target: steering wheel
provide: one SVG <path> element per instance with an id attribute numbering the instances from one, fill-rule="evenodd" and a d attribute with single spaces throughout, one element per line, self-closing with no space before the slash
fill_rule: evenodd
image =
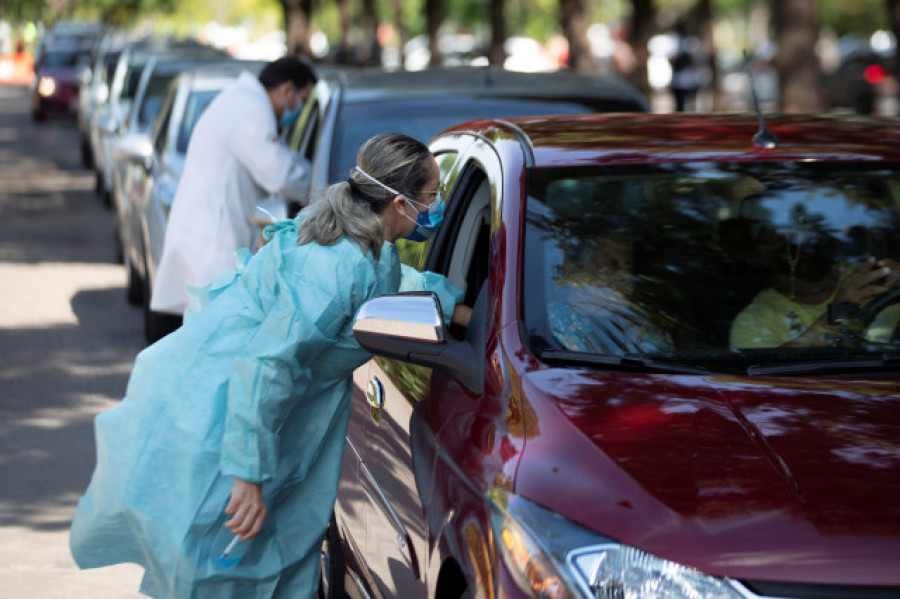
<path id="1" fill-rule="evenodd" d="M 843 347 L 852 347 L 857 346 L 865 340 L 866 334 L 878 315 L 890 306 L 900 302 L 900 287 L 894 287 L 874 299 L 864 307 L 860 307 L 856 304 L 844 302 L 829 305 L 829 321 L 835 314 L 836 322 L 840 324 L 840 330 L 835 341 L 836 345 Z M 890 341 L 894 342 L 900 340 L 900 322 L 898 322 L 891 334 Z"/>

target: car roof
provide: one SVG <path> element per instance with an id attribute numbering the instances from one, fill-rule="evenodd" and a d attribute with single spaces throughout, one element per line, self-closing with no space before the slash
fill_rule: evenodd
<path id="1" fill-rule="evenodd" d="M 323 74 L 322 78 L 338 83 L 346 91 L 346 102 L 366 101 L 399 95 L 413 97 L 434 97 L 449 92 L 457 95 L 534 97 L 603 98 L 619 98 L 632 101 L 646 110 L 648 106 L 645 98 L 630 84 L 617 76 L 592 74 L 588 75 L 565 71 L 531 73 L 510 71 L 495 67 L 443 67 L 419 71 L 387 71 L 380 69 L 346 70 Z"/>
<path id="2" fill-rule="evenodd" d="M 759 129 L 759 119 L 754 115 L 704 114 L 651 114 L 629 113 L 561 116 L 553 117 L 472 120 L 452 127 L 442 134 L 467 131 L 488 137 L 516 139 L 526 151 L 526 160 L 530 166 L 545 167 L 597 164 L 622 164 L 711 161 L 824 160 L 851 161 L 900 161 L 900 121 L 856 116 L 824 115 L 783 115 L 766 117 L 766 128 L 778 137 L 778 146 L 768 149 L 755 145 L 753 139 Z M 578 131 L 577 138 L 560 134 Z"/>

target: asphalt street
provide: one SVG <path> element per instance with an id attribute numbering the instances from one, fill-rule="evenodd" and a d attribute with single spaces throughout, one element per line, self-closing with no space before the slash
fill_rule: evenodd
<path id="1" fill-rule="evenodd" d="M 93 192 L 93 174 L 80 165 L 79 139 L 74 118 L 56 118 L 39 125 L 30 121 L 27 86 L 0 85 L 0 598 L 136 598 L 142 569 L 129 564 L 82 572 L 75 565 L 68 551 L 68 527 L 77 502 L 87 485 L 94 463 L 93 416 L 117 403 L 123 395 L 134 357 L 143 347 L 141 311 L 125 302 L 125 270 L 115 259 L 112 215 Z"/>

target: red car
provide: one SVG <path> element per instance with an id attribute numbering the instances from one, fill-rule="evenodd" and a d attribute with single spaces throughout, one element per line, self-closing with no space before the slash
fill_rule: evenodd
<path id="1" fill-rule="evenodd" d="M 378 356 L 354 374 L 356 386 L 334 519 L 324 541 L 322 595 L 355 597 L 716 598 L 900 597 L 900 242 L 900 129 L 896 122 L 852 117 L 772 117 L 760 134 L 756 117 L 630 114 L 469 121 L 444 132 L 431 142 L 447 186 L 445 223 L 430 244 L 399 247 L 407 265 L 444 274 L 462 288 L 474 314 L 466 331 L 444 327 L 435 296 L 425 293 L 386 296 L 367 303 L 356 318 L 356 338 Z"/>
<path id="2" fill-rule="evenodd" d="M 82 43 L 66 42 L 52 45 L 44 51 L 34 65 L 34 74 L 31 86 L 31 115 L 33 120 L 42 122 L 47 116 L 56 114 L 73 115 L 76 107 L 83 69 L 89 64 L 92 42 L 87 41 Z"/>

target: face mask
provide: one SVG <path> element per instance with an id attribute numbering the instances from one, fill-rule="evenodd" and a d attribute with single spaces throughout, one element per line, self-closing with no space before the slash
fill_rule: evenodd
<path id="1" fill-rule="evenodd" d="M 439 193 L 431 205 L 427 205 L 425 210 L 417 211 L 417 216 L 415 220 L 406 215 L 405 216 L 416 224 L 415 229 L 408 235 L 403 238 L 415 242 L 423 242 L 433 237 L 440 225 L 443 219 L 445 206 L 442 198 Z M 409 205 L 417 204 L 423 207 L 423 204 L 404 198 Z"/>
<path id="2" fill-rule="evenodd" d="M 403 238 L 415 242 L 423 242 L 431 238 L 437 230 L 443 219 L 444 211 L 444 203 L 440 191 L 437 195 L 434 201 L 429 205 L 427 205 L 411 200 L 404 195 L 374 178 L 357 166 L 353 168 L 368 179 L 373 182 L 392 193 L 403 197 L 405 201 L 411 205 L 416 204 L 423 206 L 427 206 L 425 210 L 417 211 L 417 218 L 413 219 L 407 215 L 404 216 L 416 224 L 415 230 Z"/>
<path id="3" fill-rule="evenodd" d="M 302 104 L 294 110 L 284 112 L 280 118 L 279 125 L 281 131 L 285 131 L 292 127 L 298 119 L 302 110 Z"/>

